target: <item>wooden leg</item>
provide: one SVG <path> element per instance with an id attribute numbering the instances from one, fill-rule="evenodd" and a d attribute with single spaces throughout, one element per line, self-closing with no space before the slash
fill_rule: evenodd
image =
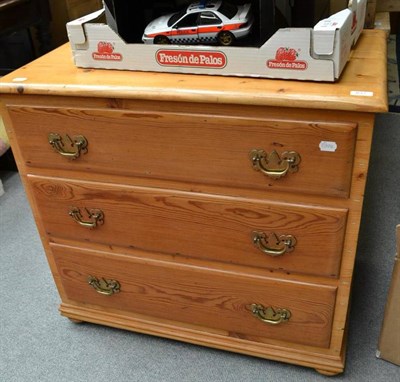
<path id="1" fill-rule="evenodd" d="M 320 374 L 326 376 L 334 376 L 340 374 L 340 372 L 334 371 L 325 370 L 319 369 L 314 369 Z"/>
<path id="2" fill-rule="evenodd" d="M 71 318 L 68 318 L 70 321 L 76 324 L 79 324 L 83 322 L 83 321 Z"/>

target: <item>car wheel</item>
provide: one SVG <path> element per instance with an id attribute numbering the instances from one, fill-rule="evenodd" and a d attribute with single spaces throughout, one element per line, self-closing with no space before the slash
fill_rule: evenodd
<path id="1" fill-rule="evenodd" d="M 170 40 L 168 39 L 169 38 L 163 35 L 159 35 L 154 38 L 154 44 L 170 44 Z"/>
<path id="2" fill-rule="evenodd" d="M 221 45 L 225 46 L 229 46 L 233 44 L 235 40 L 235 38 L 234 36 L 231 32 L 227 31 L 223 31 L 218 34 L 218 43 Z"/>

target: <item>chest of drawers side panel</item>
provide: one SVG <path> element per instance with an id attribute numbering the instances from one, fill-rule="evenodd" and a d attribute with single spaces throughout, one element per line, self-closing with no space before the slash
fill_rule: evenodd
<path id="1" fill-rule="evenodd" d="M 341 268 L 339 282 L 334 321 L 332 337 L 332 351 L 338 354 L 345 351 L 345 345 L 348 317 L 350 310 L 350 299 L 354 268 L 357 251 L 358 236 L 359 232 L 364 198 L 365 187 L 368 174 L 369 161 L 373 135 L 374 118 L 374 114 L 357 114 L 358 128 L 357 139 L 352 176 L 351 193 L 348 201 L 349 211 L 344 242 Z"/>

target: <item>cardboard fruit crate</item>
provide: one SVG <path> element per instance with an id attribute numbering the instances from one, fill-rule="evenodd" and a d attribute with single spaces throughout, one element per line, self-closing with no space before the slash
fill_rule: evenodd
<path id="1" fill-rule="evenodd" d="M 165 45 L 145 44 L 141 42 L 143 31 L 143 19 L 138 25 L 130 27 L 134 33 L 126 34 L 128 28 L 126 18 L 121 18 L 121 14 L 127 14 L 118 9 L 118 0 L 106 0 L 104 4 L 104 9 L 68 23 L 67 28 L 75 63 L 78 67 L 127 70 L 235 76 L 320 81 L 336 81 L 340 76 L 350 56 L 351 49 L 355 45 L 364 25 L 367 0 L 353 0 L 351 7 L 334 14 L 328 18 L 320 21 L 312 28 L 281 28 L 275 31 L 268 30 L 260 19 L 261 14 L 265 16 L 268 4 L 260 0 L 252 5 L 256 20 L 257 41 L 248 45 L 228 46 L 206 45 Z M 136 19 L 141 20 L 149 12 L 140 2 L 127 2 L 137 9 L 131 9 Z M 105 13 L 107 22 L 98 21 Z"/>

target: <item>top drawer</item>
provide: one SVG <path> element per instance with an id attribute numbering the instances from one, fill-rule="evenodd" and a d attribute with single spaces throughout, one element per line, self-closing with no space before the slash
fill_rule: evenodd
<path id="1" fill-rule="evenodd" d="M 141 112 L 93 109 L 87 110 L 39 107 L 32 108 L 12 106 L 9 111 L 25 164 L 30 167 L 40 167 L 84 171 L 208 184 L 266 190 L 291 191 L 347 197 L 349 193 L 357 126 L 352 123 L 311 121 L 301 120 L 249 118 L 196 114 L 178 114 L 162 112 Z M 79 140 L 80 135 L 83 146 L 72 145 L 70 141 Z M 54 143 L 52 147 L 49 143 L 49 134 Z"/>

